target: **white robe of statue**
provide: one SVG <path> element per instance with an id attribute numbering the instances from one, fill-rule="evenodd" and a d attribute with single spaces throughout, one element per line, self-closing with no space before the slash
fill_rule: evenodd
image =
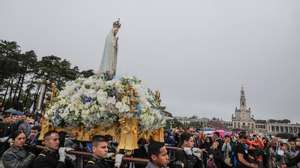
<path id="1" fill-rule="evenodd" d="M 115 76 L 116 72 L 117 64 L 117 60 L 118 42 L 118 37 L 116 37 L 116 33 L 115 35 L 112 29 L 107 36 L 105 42 L 104 50 L 103 51 L 103 55 L 100 68 L 100 74 L 106 74 L 111 79 Z"/>

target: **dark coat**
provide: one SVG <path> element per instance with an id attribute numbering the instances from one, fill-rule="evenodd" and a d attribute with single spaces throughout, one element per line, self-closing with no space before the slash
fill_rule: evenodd
<path id="1" fill-rule="evenodd" d="M 67 165 L 66 167 L 65 163 L 59 161 L 59 155 L 58 151 L 54 151 L 46 150 L 40 153 L 34 161 L 33 164 L 33 168 L 67 168 Z"/>
<path id="2" fill-rule="evenodd" d="M 218 149 L 210 149 L 209 151 L 209 155 L 213 155 L 213 158 L 215 163 L 218 168 L 221 168 L 225 166 L 224 159 L 222 152 Z"/>
<path id="3" fill-rule="evenodd" d="M 196 157 L 197 156 L 191 155 L 187 155 L 183 150 L 179 150 L 175 152 L 175 160 L 170 163 L 170 168 L 183 168 L 181 167 L 188 168 L 196 168 L 201 167 L 202 163 L 203 162 Z"/>
<path id="4" fill-rule="evenodd" d="M 114 166 L 113 162 L 109 161 L 105 159 L 101 158 L 92 157 L 88 162 L 86 168 L 114 168 Z"/>
<path id="5" fill-rule="evenodd" d="M 30 167 L 30 165 L 35 157 L 35 155 L 31 153 L 29 153 L 22 148 L 13 147 L 13 146 L 6 151 L 4 153 L 2 157 L 3 164 L 5 168 L 26 168 Z"/>

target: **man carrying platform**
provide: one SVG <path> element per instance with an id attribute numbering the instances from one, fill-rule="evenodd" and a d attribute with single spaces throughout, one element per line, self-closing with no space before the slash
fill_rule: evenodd
<path id="1" fill-rule="evenodd" d="M 169 158 L 167 150 L 164 143 L 160 142 L 152 142 L 149 144 L 148 151 L 150 159 L 150 162 L 147 164 L 146 168 L 162 168 L 167 167 L 167 166 L 169 163 Z"/>
<path id="2" fill-rule="evenodd" d="M 62 147 L 60 149 L 59 144 L 59 136 L 58 132 L 54 131 L 48 131 L 44 136 L 45 143 L 46 149 L 41 152 L 34 161 L 33 164 L 33 168 L 71 168 L 72 166 L 73 165 L 65 160 L 65 159 L 67 155 L 66 152 L 66 148 Z"/>
<path id="3" fill-rule="evenodd" d="M 96 135 L 92 138 L 92 142 L 93 148 L 92 147 L 93 152 L 93 156 L 88 162 L 86 168 L 112 168 L 114 167 L 113 163 L 105 159 L 107 157 L 108 151 L 108 141 L 104 136 Z"/>

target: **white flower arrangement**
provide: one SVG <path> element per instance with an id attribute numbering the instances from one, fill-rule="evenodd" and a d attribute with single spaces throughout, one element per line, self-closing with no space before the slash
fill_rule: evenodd
<path id="1" fill-rule="evenodd" d="M 55 127 L 61 126 L 64 127 L 76 127 L 82 125 L 87 128 L 90 128 L 96 125 L 99 125 L 103 127 L 110 127 L 123 117 L 134 117 L 138 119 L 139 123 L 139 128 L 142 131 L 149 131 L 164 127 L 165 123 L 165 118 L 162 114 L 163 107 L 161 107 L 152 91 L 144 86 L 141 80 L 139 80 L 135 77 L 125 76 L 119 79 L 115 79 L 107 81 L 103 79 L 103 77 L 94 75 L 88 78 L 79 78 L 74 81 L 68 82 L 64 88 L 59 94 L 59 95 L 46 112 L 46 117 L 51 120 Z M 136 103 L 134 112 L 131 112 L 131 105 L 129 104 L 127 92 L 129 87 L 133 88 L 135 90 L 137 103 Z"/>

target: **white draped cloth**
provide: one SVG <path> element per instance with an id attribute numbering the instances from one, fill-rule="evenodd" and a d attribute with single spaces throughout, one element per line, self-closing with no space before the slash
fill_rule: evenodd
<path id="1" fill-rule="evenodd" d="M 112 78 L 114 77 L 116 73 L 117 63 L 117 59 L 118 41 L 118 37 L 115 36 L 112 30 L 111 30 L 107 36 L 105 42 L 104 50 L 103 51 L 103 55 L 100 68 L 100 74 L 104 74 L 105 73 L 111 77 Z"/>

